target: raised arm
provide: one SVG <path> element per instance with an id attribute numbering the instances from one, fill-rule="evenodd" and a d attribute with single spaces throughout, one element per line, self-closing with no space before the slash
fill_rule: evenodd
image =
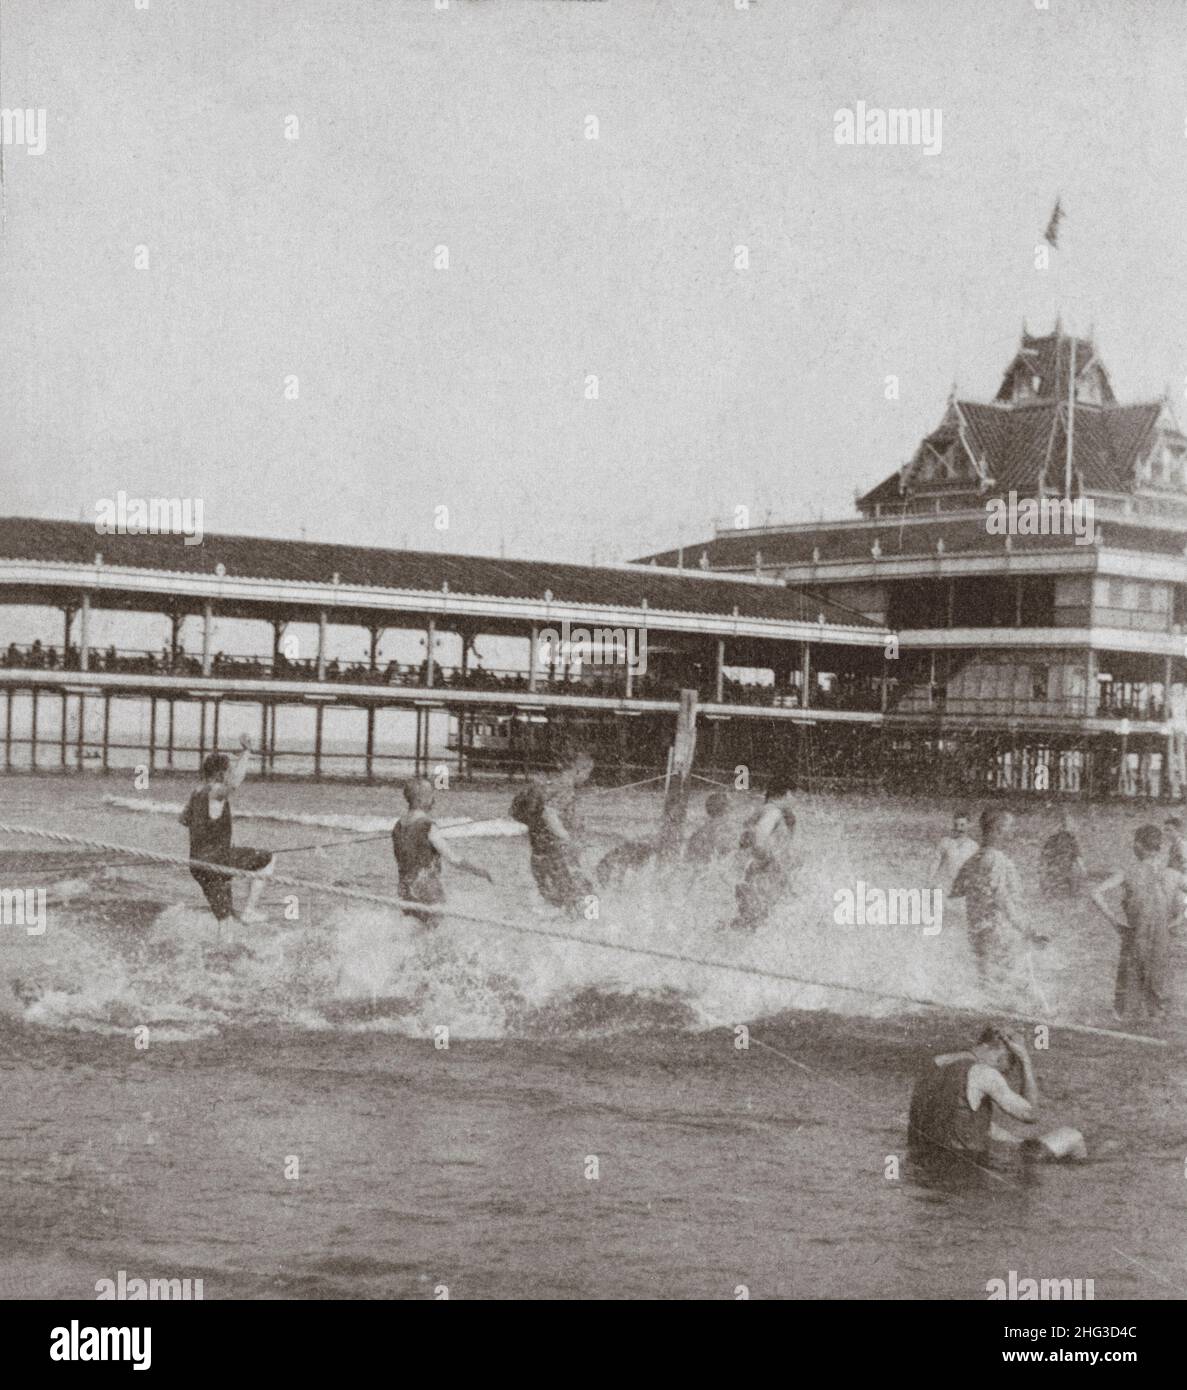
<path id="1" fill-rule="evenodd" d="M 226 780 L 227 790 L 233 790 L 239 787 L 245 779 L 253 749 L 251 738 L 247 733 L 240 735 L 241 751 L 229 770 Z"/>

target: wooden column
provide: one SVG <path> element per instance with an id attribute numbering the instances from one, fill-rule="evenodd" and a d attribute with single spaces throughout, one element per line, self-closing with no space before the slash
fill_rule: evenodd
<path id="1" fill-rule="evenodd" d="M 155 770 L 155 763 L 157 720 L 157 697 L 153 694 L 150 698 L 149 754 L 148 766 L 150 774 Z"/>
<path id="2" fill-rule="evenodd" d="M 716 703 L 724 703 L 724 679 L 725 641 L 722 637 L 716 641 L 715 695 Z"/>
<path id="3" fill-rule="evenodd" d="M 533 623 L 531 627 L 528 684 L 528 691 L 534 693 L 537 687 L 539 628 L 538 623 Z"/>
<path id="4" fill-rule="evenodd" d="M 325 680 L 326 662 L 327 616 L 325 608 L 319 610 L 318 621 L 317 675 L 316 677 L 319 682 Z"/>
<path id="5" fill-rule="evenodd" d="M 5 769 L 12 769 L 12 743 L 13 709 L 14 690 L 10 686 L 6 693 L 5 749 Z"/>
<path id="6" fill-rule="evenodd" d="M 32 688 L 32 703 L 30 749 L 31 768 L 36 769 L 37 763 L 36 758 L 39 710 L 39 695 L 37 687 Z"/>
<path id="7" fill-rule="evenodd" d="M 801 644 L 801 675 L 802 679 L 801 708 L 806 709 L 810 708 L 810 687 L 811 669 L 810 648 L 809 643 L 806 641 Z"/>
<path id="8" fill-rule="evenodd" d="M 221 700 L 217 699 L 213 701 L 213 718 L 212 751 L 219 752 L 220 734 Z"/>
<path id="9" fill-rule="evenodd" d="M 64 770 L 67 765 L 67 725 L 68 721 L 67 706 L 67 693 L 63 688 L 60 693 L 61 699 L 60 722 L 60 765 Z"/>
<path id="10" fill-rule="evenodd" d="M 102 765 L 104 772 L 109 770 L 110 722 L 111 696 L 109 691 L 104 690 L 104 699 L 103 727 L 102 748 Z"/>
<path id="11" fill-rule="evenodd" d="M 81 691 L 78 697 L 78 723 L 76 745 L 76 755 L 78 770 L 83 770 L 85 749 L 85 717 L 86 697 Z"/>
<path id="12" fill-rule="evenodd" d="M 202 662 L 202 676 L 207 677 L 211 676 L 212 662 L 212 602 L 208 599 L 204 602 L 203 615 Z"/>
<path id="13" fill-rule="evenodd" d="M 324 705 L 320 702 L 316 706 L 315 719 L 314 778 L 320 780 L 321 772 L 323 732 Z"/>
<path id="14" fill-rule="evenodd" d="M 199 701 L 199 746 L 198 751 L 199 767 L 204 760 L 205 756 L 206 718 L 206 702 L 204 698 Z"/>
<path id="15" fill-rule="evenodd" d="M 373 777 L 374 736 L 375 728 L 375 709 L 374 705 L 368 705 L 366 712 L 367 717 L 365 771 L 367 781 L 371 782 Z"/>
<path id="16" fill-rule="evenodd" d="M 424 684 L 431 689 L 434 684 L 435 621 L 431 616 L 428 621 L 426 633 L 426 667 Z"/>
<path id="17" fill-rule="evenodd" d="M 89 670 L 90 622 L 90 615 L 91 605 L 89 591 L 84 591 L 81 597 L 80 640 L 80 670 L 84 672 Z"/>
<path id="18" fill-rule="evenodd" d="M 175 697 L 171 695 L 168 702 L 167 762 L 167 766 L 171 771 L 174 766 L 174 733 L 175 711 Z"/>

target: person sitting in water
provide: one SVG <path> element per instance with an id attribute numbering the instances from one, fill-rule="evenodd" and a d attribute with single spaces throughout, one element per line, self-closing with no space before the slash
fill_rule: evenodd
<path id="1" fill-rule="evenodd" d="M 789 779 L 777 775 L 768 785 L 764 808 L 743 833 L 740 848 L 750 855 L 743 877 L 735 887 L 737 913 L 729 925 L 731 929 L 752 932 L 764 924 L 788 889 L 790 874 L 794 866 L 792 856 L 796 819 L 792 806 L 792 794 Z"/>
<path id="2" fill-rule="evenodd" d="M 978 842 L 969 832 L 969 817 L 967 812 L 961 811 L 954 815 L 951 833 L 941 839 L 938 850 L 938 856 L 932 875 L 932 882 L 943 891 L 949 890 L 962 867 L 979 850 Z"/>
<path id="3" fill-rule="evenodd" d="M 230 798 L 244 780 L 253 749 L 250 737 L 244 733 L 240 738 L 241 751 L 233 767 L 226 754 L 208 753 L 202 764 L 203 785 L 191 795 L 179 819 L 189 832 L 189 858 L 270 876 L 274 866 L 274 856 L 269 852 L 232 844 L 233 831 Z M 191 866 L 191 873 L 201 888 L 216 920 L 221 923 L 232 915 L 232 876 L 205 867 Z M 257 907 L 266 879 L 259 877 L 252 881 L 245 906 L 239 916 L 241 923 L 250 924 L 267 920 Z"/>
<path id="4" fill-rule="evenodd" d="M 1171 982 L 1170 936 L 1182 913 L 1183 893 L 1187 876 L 1163 863 L 1163 832 L 1156 825 L 1144 825 L 1135 832 L 1133 846 L 1136 864 L 1127 871 L 1116 873 L 1098 885 L 1092 895 L 1093 902 L 1117 929 L 1121 940 L 1114 994 L 1114 1014 L 1119 1019 L 1163 1016 L 1169 1001 Z M 1120 915 L 1110 908 L 1106 896 L 1118 886 L 1122 891 Z"/>
<path id="5" fill-rule="evenodd" d="M 1032 1062 L 1022 1039 L 995 1026 L 985 1027 L 971 1050 L 932 1057 L 913 1086 L 908 1117 L 908 1146 L 911 1157 L 924 1162 L 955 1158 L 983 1161 L 989 1159 L 992 1141 L 1021 1145 L 1025 1156 L 1049 1160 L 1086 1159 L 1087 1151 L 1081 1132 L 1065 1125 L 1041 1137 L 1017 1135 L 996 1123 L 995 1111 L 1029 1126 L 1037 1123 L 1039 1092 Z M 1015 1062 L 1021 1068 L 1022 1094 L 1011 1088 L 1005 1074 Z"/>
<path id="6" fill-rule="evenodd" d="M 592 886 L 580 868 L 571 836 L 560 811 L 538 783 L 532 782 L 516 794 L 509 814 L 527 827 L 531 870 L 541 896 L 551 905 L 576 914 L 582 909 L 586 897 L 592 893 Z"/>
<path id="7" fill-rule="evenodd" d="M 457 854 L 430 814 L 436 796 L 431 783 L 421 777 L 405 781 L 402 791 L 408 810 L 393 826 L 392 837 L 393 851 L 398 870 L 398 888 L 400 899 L 434 905 L 444 904 L 445 894 L 441 879 L 442 860 L 459 869 L 491 882 L 488 870 L 470 863 Z M 413 909 L 405 909 L 408 914 L 426 926 L 436 925 L 440 914 L 417 912 Z"/>

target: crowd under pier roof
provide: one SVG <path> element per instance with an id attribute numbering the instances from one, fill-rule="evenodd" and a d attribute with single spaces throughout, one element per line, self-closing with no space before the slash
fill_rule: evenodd
<path id="1" fill-rule="evenodd" d="M 180 534 L 97 534 L 94 524 L 53 520 L 0 517 L 0 601 L 65 606 L 87 594 L 93 607 L 199 614 L 209 602 L 218 615 L 275 621 L 316 621 L 324 609 L 334 621 L 381 627 L 413 626 L 432 617 L 443 628 L 459 626 L 488 634 L 525 635 L 533 624 L 627 625 L 665 632 L 876 647 L 885 641 L 886 629 L 844 604 L 777 579 L 707 573 L 649 564 L 598 566 L 387 549 L 209 533 L 192 545 Z"/>

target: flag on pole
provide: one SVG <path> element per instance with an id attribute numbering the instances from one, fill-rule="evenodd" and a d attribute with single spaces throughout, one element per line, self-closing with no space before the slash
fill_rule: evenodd
<path id="1" fill-rule="evenodd" d="M 1059 228 L 1064 215 L 1059 197 L 1058 196 L 1044 234 L 1045 241 L 1054 248 L 1058 247 Z"/>

